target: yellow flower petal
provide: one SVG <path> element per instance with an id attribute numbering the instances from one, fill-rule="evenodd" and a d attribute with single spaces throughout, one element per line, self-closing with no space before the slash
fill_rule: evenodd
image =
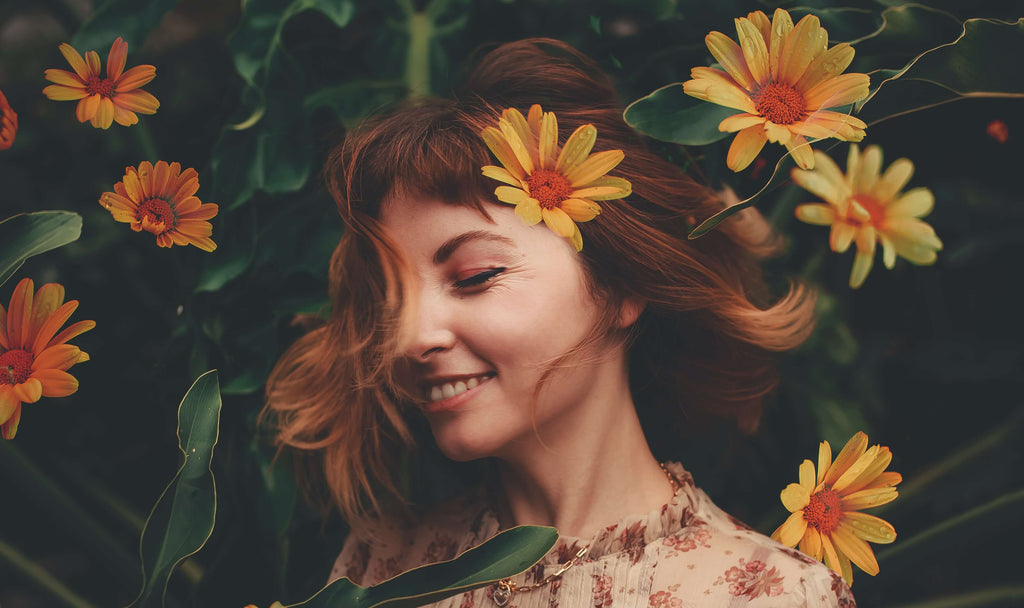
<path id="1" fill-rule="evenodd" d="M 881 148 L 875 144 L 867 147 L 861 155 L 856 172 L 852 174 L 851 179 L 854 192 L 862 192 L 866 193 L 872 190 L 878 180 L 882 163 L 882 155 Z"/>
<path id="2" fill-rule="evenodd" d="M 780 498 L 784 506 L 791 512 L 795 512 L 801 510 L 806 507 L 809 502 L 811 491 L 806 487 L 800 484 L 790 483 L 780 494 Z"/>
<path id="3" fill-rule="evenodd" d="M 821 484 L 824 479 L 826 472 L 831 465 L 831 459 L 832 457 L 830 443 L 826 440 L 819 443 L 818 468 L 816 482 L 817 484 Z"/>
<path id="4" fill-rule="evenodd" d="M 757 125 L 765 124 L 765 118 L 759 115 L 744 112 L 732 115 L 722 120 L 719 124 L 718 129 L 722 132 L 734 132 Z"/>
<path id="5" fill-rule="evenodd" d="M 898 491 L 893 487 L 880 487 L 876 488 L 866 489 L 851 493 L 843 497 L 842 501 L 844 509 L 850 511 L 875 507 L 883 504 L 887 504 L 898 497 Z"/>
<path id="6" fill-rule="evenodd" d="M 64 43 L 58 46 L 60 51 L 75 72 L 83 81 L 87 81 L 93 75 L 90 71 L 85 61 L 77 51 L 70 44 Z"/>
<path id="7" fill-rule="evenodd" d="M 748 93 L 739 86 L 723 79 L 715 79 L 707 77 L 702 77 L 698 79 L 689 80 L 683 83 L 684 92 L 689 95 L 713 103 L 733 108 L 749 113 L 756 113 L 756 107 Z"/>
<path id="8" fill-rule="evenodd" d="M 820 54 L 809 64 L 804 73 L 794 86 L 798 91 L 805 92 L 825 81 L 842 73 L 851 63 L 855 54 L 853 47 L 846 43 L 840 43 Z"/>
<path id="9" fill-rule="evenodd" d="M 540 168 L 550 168 L 554 167 L 557 160 L 558 152 L 558 130 L 557 121 L 554 113 L 548 112 L 543 115 L 540 129 L 539 146 L 539 164 Z"/>
<path id="10" fill-rule="evenodd" d="M 838 107 L 859 101 L 867 97 L 869 93 L 870 78 L 865 74 L 857 73 L 846 73 L 821 82 L 807 91 L 804 96 L 807 107 L 813 109 Z"/>
<path id="11" fill-rule="evenodd" d="M 603 176 L 614 168 L 624 159 L 624 153 L 620 150 L 608 150 L 592 154 L 584 161 L 563 174 L 574 189 L 584 186 Z"/>
<path id="12" fill-rule="evenodd" d="M 849 283 L 850 288 L 856 289 L 861 286 L 871 270 L 873 263 L 873 254 L 866 254 L 858 251 L 854 259 L 854 263 L 851 272 Z"/>
<path id="13" fill-rule="evenodd" d="M 825 50 L 821 43 L 820 32 L 820 21 L 816 16 L 808 14 L 799 21 L 787 37 L 779 60 L 777 81 L 789 84 L 796 83 L 809 65 L 817 55 Z M 821 107 L 808 102 L 808 106 L 814 108 Z"/>
<path id="14" fill-rule="evenodd" d="M 770 55 L 769 59 L 770 71 L 773 79 L 778 80 L 780 71 L 779 66 L 783 48 L 786 39 L 793 30 L 793 24 L 789 13 L 783 9 L 779 8 L 774 11 L 771 27 L 769 50 Z"/>
<path id="15" fill-rule="evenodd" d="M 81 99 L 76 107 L 76 118 L 81 122 L 85 122 L 93 119 L 97 112 L 100 104 L 101 97 L 98 95 L 93 95 Z"/>
<path id="16" fill-rule="evenodd" d="M 817 225 L 830 225 L 834 222 L 836 217 L 834 208 L 828 205 L 822 204 L 804 204 L 796 206 L 795 214 L 798 219 L 807 223 Z"/>
<path id="17" fill-rule="evenodd" d="M 895 266 L 896 252 L 895 245 L 892 239 L 888 237 L 888 235 L 883 232 L 878 232 L 878 238 L 883 250 L 883 264 L 887 269 L 891 269 Z"/>
<path id="18" fill-rule="evenodd" d="M 37 379 L 29 377 L 26 381 L 13 386 L 13 393 L 16 398 L 25 403 L 36 403 L 42 396 L 42 383 Z"/>
<path id="19" fill-rule="evenodd" d="M 795 169 L 791 170 L 791 177 L 796 184 L 823 199 L 829 203 L 837 206 L 837 210 L 842 212 L 843 208 L 840 204 L 850 197 L 850 190 L 842 173 L 832 160 L 824 152 L 817 151 L 815 155 L 815 167 L 813 171 Z"/>
<path id="20" fill-rule="evenodd" d="M 628 180 L 617 177 L 604 176 L 582 186 L 580 190 L 575 191 L 571 194 L 575 198 L 585 198 L 596 201 L 618 199 L 628 197 L 632 192 L 631 184 Z M 599 188 L 615 188 L 616 192 L 605 194 L 597 194 L 590 192 Z M 580 192 L 589 192 L 584 196 Z"/>
<path id="21" fill-rule="evenodd" d="M 764 38 L 759 28 L 747 18 L 737 18 L 735 22 L 738 38 L 746 65 L 757 86 L 762 86 L 771 80 L 768 51 Z"/>
<path id="22" fill-rule="evenodd" d="M 734 80 L 748 91 L 754 90 L 757 84 L 746 64 L 743 52 L 739 45 L 727 36 L 714 30 L 706 36 L 705 41 L 708 48 L 717 61 Z"/>
<path id="23" fill-rule="evenodd" d="M 498 160 L 517 180 L 525 179 L 526 173 L 501 131 L 493 127 L 486 127 L 481 133 L 481 137 L 490 150 Z"/>
<path id="24" fill-rule="evenodd" d="M 785 126 L 784 126 L 767 121 L 764 124 L 764 130 L 768 141 L 774 143 L 780 143 L 786 145 L 790 144 L 794 134 Z"/>
<path id="25" fill-rule="evenodd" d="M 517 204 L 526 199 L 530 198 L 529 194 L 520 188 L 505 186 L 500 186 L 495 189 L 495 194 L 499 201 L 511 204 Z"/>
<path id="26" fill-rule="evenodd" d="M 879 568 L 873 552 L 866 542 L 841 525 L 831 534 L 831 538 L 837 549 L 847 556 L 856 565 L 867 573 L 873 576 L 878 574 Z"/>
<path id="27" fill-rule="evenodd" d="M 571 198 L 561 202 L 559 208 L 563 211 L 573 220 L 577 222 L 584 222 L 589 221 L 601 213 L 601 208 L 598 204 L 590 201 L 575 198 Z"/>
<path id="28" fill-rule="evenodd" d="M 801 540 L 799 550 L 816 560 L 822 560 L 822 546 L 821 535 L 815 528 L 808 526 Z"/>
<path id="29" fill-rule="evenodd" d="M 63 85 L 82 90 L 83 96 L 86 94 L 84 90 L 85 84 L 77 75 L 62 69 L 46 69 L 44 72 L 44 79 L 60 85 Z"/>
<path id="30" fill-rule="evenodd" d="M 832 465 L 829 469 L 823 481 L 827 485 L 831 486 L 866 450 L 868 442 L 868 436 L 862 432 L 857 432 L 847 443 L 836 457 Z"/>
<path id="31" fill-rule="evenodd" d="M 83 88 L 79 88 L 56 84 L 49 85 L 41 91 L 49 100 L 63 101 L 76 100 L 84 98 L 88 95 L 87 91 Z"/>
<path id="32" fill-rule="evenodd" d="M 577 128 L 569 138 L 558 156 L 555 169 L 563 174 L 576 167 L 588 157 L 596 140 L 597 130 L 592 124 L 585 124 Z"/>
<path id="33" fill-rule="evenodd" d="M 147 84 L 154 79 L 156 70 L 154 66 L 150 65 L 141 65 L 133 67 L 126 71 L 118 78 L 115 90 L 118 93 L 124 93 L 138 88 Z"/>
<path id="34" fill-rule="evenodd" d="M 889 205 L 886 212 L 890 216 L 902 216 L 915 218 L 919 218 L 929 214 L 934 206 L 934 196 L 929 189 L 922 187 L 918 187 L 906 192 L 897 200 Z"/>
<path id="35" fill-rule="evenodd" d="M 793 134 L 788 141 L 784 142 L 787 149 L 790 153 L 798 166 L 803 169 L 813 169 L 815 162 L 814 152 L 803 136 Z"/>
<path id="36" fill-rule="evenodd" d="M 517 155 L 521 163 L 528 173 L 533 171 L 539 164 L 538 144 L 536 136 L 532 133 L 525 117 L 516 108 L 508 108 L 503 113 L 499 125 L 515 152 L 517 148 L 515 141 L 517 139 L 522 145 L 522 149 L 527 155 L 530 165 Z M 511 137 L 504 125 L 508 125 L 514 131 L 516 138 Z"/>
<path id="37" fill-rule="evenodd" d="M 792 547 L 796 545 L 802 538 L 807 528 L 807 524 L 803 517 L 803 511 L 796 511 L 790 515 L 784 523 L 772 534 L 772 538 L 785 545 Z"/>
<path id="38" fill-rule="evenodd" d="M 560 236 L 567 238 L 572 237 L 576 227 L 572 220 L 566 213 L 559 209 L 547 209 L 541 208 L 542 217 L 546 225 L 553 231 Z"/>
<path id="39" fill-rule="evenodd" d="M 896 196 L 906 185 L 912 177 L 914 170 L 914 166 L 912 162 L 905 158 L 900 158 L 890 164 L 881 177 L 875 184 L 871 192 L 875 199 L 882 201 L 888 201 L 893 200 Z"/>
<path id="40" fill-rule="evenodd" d="M 835 547 L 829 535 L 822 535 L 820 536 L 822 547 L 824 564 L 838 574 L 842 574 L 842 568 L 839 556 Z"/>
<path id="41" fill-rule="evenodd" d="M 87 51 L 84 56 L 87 65 L 90 72 L 98 77 L 101 71 L 101 61 L 97 51 Z"/>
<path id="42" fill-rule="evenodd" d="M 78 390 L 79 385 L 78 380 L 66 371 L 50 369 L 33 372 L 33 376 L 41 382 L 42 386 L 42 396 L 50 398 L 69 396 Z"/>
<path id="43" fill-rule="evenodd" d="M 107 77 L 112 80 L 116 81 L 120 77 L 125 66 L 127 53 L 127 45 L 120 36 L 113 42 L 107 58 Z"/>
<path id="44" fill-rule="evenodd" d="M 517 204 L 515 208 L 515 212 L 527 225 L 531 226 L 540 222 L 542 218 L 541 208 L 537 199 L 527 198 Z"/>
<path id="45" fill-rule="evenodd" d="M 804 460 L 799 467 L 799 484 L 805 488 L 809 493 L 813 492 L 816 484 L 814 465 L 810 460 Z"/>
<path id="46" fill-rule="evenodd" d="M 743 170 L 757 157 L 767 140 L 764 129 L 760 124 L 739 131 L 731 144 L 727 156 L 727 166 L 736 173 Z"/>
<path id="47" fill-rule="evenodd" d="M 487 177 L 491 178 L 516 187 L 522 187 L 522 182 L 518 179 L 510 172 L 506 168 L 490 165 L 482 167 L 482 174 Z"/>

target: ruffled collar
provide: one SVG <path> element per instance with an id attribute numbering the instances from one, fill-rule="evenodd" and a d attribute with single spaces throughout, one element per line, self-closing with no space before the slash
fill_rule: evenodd
<path id="1" fill-rule="evenodd" d="M 690 524 L 697 505 L 696 489 L 691 475 L 677 462 L 666 462 L 666 470 L 676 479 L 680 487 L 669 502 L 645 514 L 637 514 L 624 517 L 617 522 L 598 531 L 589 539 L 567 536 L 561 536 L 553 548 L 538 564 L 551 565 L 564 563 L 573 557 L 581 547 L 589 545 L 584 561 L 592 561 L 611 554 L 628 553 L 636 561 L 650 543 L 663 539 L 675 534 Z M 491 528 L 496 533 L 500 527 L 493 497 L 486 489 L 482 489 L 487 506 L 482 518 L 488 520 L 484 527 Z"/>

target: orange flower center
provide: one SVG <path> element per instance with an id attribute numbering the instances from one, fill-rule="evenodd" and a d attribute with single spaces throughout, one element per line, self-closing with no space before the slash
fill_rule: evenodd
<path id="1" fill-rule="evenodd" d="M 31 366 L 33 362 L 33 357 L 29 352 L 19 349 L 15 349 L 0 354 L 0 384 L 14 385 L 24 383 L 28 378 L 31 372 Z"/>
<path id="2" fill-rule="evenodd" d="M 837 526 L 842 513 L 840 496 L 835 490 L 825 489 L 811 495 L 808 504 L 804 509 L 803 517 L 807 524 L 822 533 L 831 533 Z"/>
<path id="3" fill-rule="evenodd" d="M 753 97 L 757 112 L 771 122 L 780 125 L 788 125 L 799 121 L 804 115 L 806 108 L 806 103 L 803 95 L 790 85 L 772 82 L 758 90 Z"/>
<path id="4" fill-rule="evenodd" d="M 168 202 L 159 198 L 150 198 L 139 204 L 136 214 L 136 220 L 141 223 L 142 228 L 154 234 L 159 235 L 176 226 L 177 220 L 174 210 Z"/>
<path id="5" fill-rule="evenodd" d="M 885 212 L 882 204 L 876 198 L 863 194 L 857 194 L 852 198 L 867 211 L 870 217 L 866 218 L 860 217 L 852 211 L 848 212 L 846 220 L 850 224 L 859 227 L 868 223 L 880 228 L 885 218 Z"/>
<path id="6" fill-rule="evenodd" d="M 537 169 L 526 178 L 529 189 L 530 196 L 538 201 L 541 207 L 545 209 L 551 209 L 558 208 L 561 202 L 569 198 L 573 190 L 569 181 L 559 172 L 547 169 Z"/>
<path id="7" fill-rule="evenodd" d="M 97 76 L 91 76 L 86 82 L 86 90 L 89 95 L 99 95 L 106 98 L 112 98 L 115 94 L 115 82 L 108 78 L 101 79 Z"/>

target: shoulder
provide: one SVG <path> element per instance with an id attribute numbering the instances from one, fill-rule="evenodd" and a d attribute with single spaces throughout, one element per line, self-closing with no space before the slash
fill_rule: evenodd
<path id="1" fill-rule="evenodd" d="M 364 523 L 351 529 L 335 562 L 329 580 L 345 577 L 362 586 L 371 586 L 409 569 L 426 564 L 453 559 L 458 554 L 478 544 L 496 531 L 498 523 L 484 501 L 481 490 L 472 489 L 431 509 L 427 512 L 406 518 L 384 517 Z"/>
<path id="2" fill-rule="evenodd" d="M 775 608 L 855 608 L 855 603 L 845 582 L 821 563 L 796 550 L 780 544 L 750 528 L 718 507 L 701 490 L 694 490 L 694 508 L 685 527 L 662 540 L 654 590 L 664 602 L 655 608 L 674 608 L 672 598 L 678 599 L 684 607 L 687 601 L 695 601 L 700 605 L 771 606 Z"/>

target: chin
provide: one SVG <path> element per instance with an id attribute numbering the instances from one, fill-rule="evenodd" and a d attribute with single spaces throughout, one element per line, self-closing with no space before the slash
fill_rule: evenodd
<path id="1" fill-rule="evenodd" d="M 441 421 L 431 420 L 430 424 L 432 433 L 436 444 L 441 452 L 446 458 L 458 462 L 464 462 L 496 456 L 508 442 L 508 437 L 500 438 L 486 432 L 494 429 L 469 428 L 458 421 Z"/>

